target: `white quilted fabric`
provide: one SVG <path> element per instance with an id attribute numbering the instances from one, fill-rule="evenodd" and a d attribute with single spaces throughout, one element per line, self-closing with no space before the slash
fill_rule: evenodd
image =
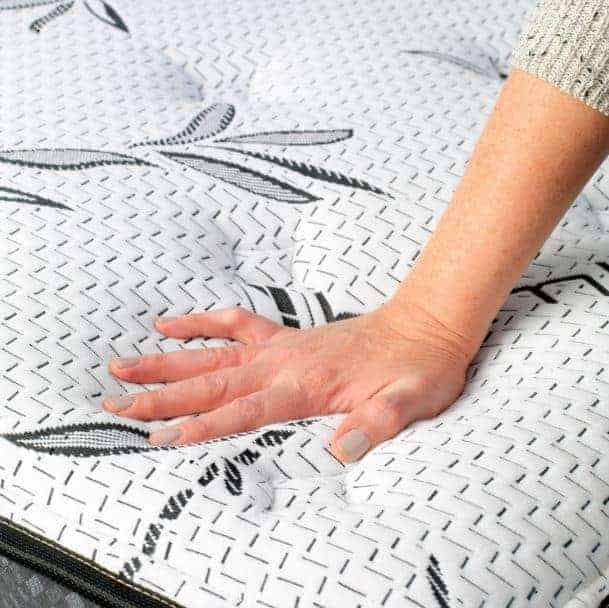
<path id="1" fill-rule="evenodd" d="M 97 1 L 0 0 L 0 514 L 184 607 L 379 607 L 597 607 L 606 594 L 609 562 L 609 376 L 606 369 L 609 346 L 609 178 L 603 165 L 545 246 L 499 314 L 471 370 L 465 395 L 439 419 L 415 425 L 346 469 L 324 448 L 339 419 L 319 419 L 181 449 L 148 450 L 145 425 L 122 426 L 101 411 L 101 395 L 129 390 L 106 372 L 108 358 L 195 346 L 161 338 L 150 329 L 155 315 L 239 304 L 301 328 L 378 306 L 409 270 L 446 205 L 497 94 L 531 1 L 455 0 L 385 2 L 381 0 Z"/>

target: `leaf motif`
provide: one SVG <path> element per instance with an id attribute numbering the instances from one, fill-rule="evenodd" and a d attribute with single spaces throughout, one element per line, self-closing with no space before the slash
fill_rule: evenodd
<path id="1" fill-rule="evenodd" d="M 130 145 L 131 148 L 139 146 L 163 146 L 189 143 L 211 137 L 225 130 L 232 121 L 235 115 L 235 109 L 233 105 L 225 103 L 214 103 L 197 114 L 190 122 L 183 131 L 171 137 L 155 140 L 148 140 Z"/>
<path id="2" fill-rule="evenodd" d="M 178 153 L 174 153 L 162 151 L 161 154 L 177 162 L 190 167 L 200 172 L 255 194 L 278 201 L 296 204 L 311 202 L 318 199 L 306 192 L 274 178 L 237 164 L 209 157 Z"/>
<path id="3" fill-rule="evenodd" d="M 336 321 L 338 321 L 355 318 L 361 315 L 359 313 L 345 312 L 341 312 L 336 315 Z"/>
<path id="4" fill-rule="evenodd" d="M 349 177 L 341 173 L 329 170 L 306 163 L 256 152 L 224 147 L 220 149 L 230 150 L 232 152 L 266 161 L 314 179 L 348 187 L 355 188 L 376 193 L 381 195 L 386 194 L 379 188 L 361 179 Z"/>
<path id="5" fill-rule="evenodd" d="M 353 129 L 337 129 L 335 130 L 313 130 L 291 131 L 279 131 L 265 132 L 233 136 L 216 141 L 219 143 L 262 144 L 289 146 L 314 145 L 319 145 L 335 143 L 353 137 Z"/>
<path id="6" fill-rule="evenodd" d="M 17 190 L 4 187 L 0 187 L 0 201 L 21 203 L 39 206 L 44 206 L 61 209 L 71 210 L 71 208 L 63 204 L 41 197 L 37 195 Z"/>
<path id="7" fill-rule="evenodd" d="M 450 608 L 449 601 L 449 592 L 446 584 L 438 561 L 432 553 L 430 556 L 430 562 L 426 570 L 427 572 L 427 578 L 431 588 L 432 593 L 440 608 Z"/>
<path id="8" fill-rule="evenodd" d="M 474 63 L 459 57 L 445 53 L 423 50 L 405 50 L 404 52 L 408 54 L 425 56 L 456 65 L 481 75 L 490 76 L 489 72 L 478 65 Z"/>
<path id="9" fill-rule="evenodd" d="M 40 452 L 56 455 L 88 457 L 124 454 L 146 451 L 154 449 L 147 441 L 148 433 L 136 428 L 121 424 L 107 423 L 83 423 L 39 429 L 35 431 L 5 434 L 0 436 L 18 446 Z"/>
<path id="10" fill-rule="evenodd" d="M 122 154 L 98 150 L 59 148 L 61 149 L 32 149 L 6 150 L 0 151 L 0 162 L 10 163 L 33 168 L 56 170 L 70 170 L 85 169 L 108 165 L 140 165 L 153 166 L 140 159 Z"/>
<path id="11" fill-rule="evenodd" d="M 159 516 L 159 519 L 170 520 L 176 520 L 180 515 L 190 499 L 195 495 L 191 488 L 186 488 L 182 491 L 180 491 L 175 495 L 170 497 L 166 504 L 163 508 Z"/>
<path id="12" fill-rule="evenodd" d="M 271 429 L 264 432 L 254 440 L 255 444 L 261 447 L 275 447 L 280 446 L 295 434 L 295 430 L 286 428 Z M 305 420 L 307 421 L 302 421 L 304 426 L 312 423 L 312 421 Z"/>
<path id="13" fill-rule="evenodd" d="M 43 27 L 44 27 L 55 19 L 67 13 L 75 4 L 75 0 L 71 0 L 71 1 L 56 5 L 48 14 L 34 20 L 30 25 L 30 30 L 36 33 L 40 33 Z"/>
<path id="14" fill-rule="evenodd" d="M 224 461 L 224 465 L 225 487 L 231 494 L 236 496 L 241 495 L 243 488 L 243 480 L 239 468 L 231 461 L 225 458 Z"/>
<path id="15" fill-rule="evenodd" d="M 248 447 L 231 458 L 224 457 L 220 460 L 212 462 L 205 467 L 203 474 L 199 477 L 198 482 L 202 487 L 206 487 L 219 478 L 224 480 L 224 487 L 232 496 L 240 496 L 243 491 L 243 477 L 240 468 L 251 466 L 262 456 L 259 450 Z M 184 511 L 184 508 L 195 494 L 192 488 L 187 487 L 171 497 L 162 509 L 157 522 L 149 525 L 141 550 L 147 557 L 152 557 L 156 551 L 161 533 L 164 528 L 164 521 L 176 521 Z M 260 434 L 254 439 L 254 445 L 260 448 L 273 448 L 282 446 L 288 439 L 295 435 L 295 429 L 308 427 L 320 419 L 296 420 L 287 424 L 285 428 L 270 429 Z M 119 575 L 126 580 L 133 580 L 135 573 L 140 571 L 142 564 L 138 556 L 134 556 L 124 563 Z"/>
<path id="16" fill-rule="evenodd" d="M 129 30 L 127 26 L 115 9 L 103 0 L 89 0 L 84 2 L 85 6 L 89 11 L 89 12 L 102 21 L 129 34 Z M 92 8 L 91 3 L 96 4 L 100 12 L 98 12 Z"/>
<path id="17" fill-rule="evenodd" d="M 57 3 L 61 0 L 0 0 L 0 10 L 24 9 L 29 8 Z"/>

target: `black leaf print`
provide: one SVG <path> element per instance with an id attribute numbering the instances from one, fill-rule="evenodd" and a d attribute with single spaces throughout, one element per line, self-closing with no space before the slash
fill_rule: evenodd
<path id="1" fill-rule="evenodd" d="M 22 9 L 29 8 L 57 3 L 60 0 L 0 0 L 0 10 Z"/>
<path id="2" fill-rule="evenodd" d="M 238 462 L 244 465 L 248 466 L 252 464 L 260 457 L 260 452 L 252 450 L 248 448 L 239 454 L 236 458 Z"/>
<path id="3" fill-rule="evenodd" d="M 340 185 L 363 190 L 383 195 L 385 194 L 382 190 L 365 181 L 358 178 L 349 177 L 341 173 L 329 170 L 306 163 L 261 153 L 224 147 L 223 149 L 269 162 L 314 179 Z"/>
<path id="4" fill-rule="evenodd" d="M 52 11 L 42 17 L 35 19 L 30 25 L 30 30 L 36 33 L 40 33 L 43 27 L 58 17 L 68 12 L 75 4 L 74 0 L 62 4 L 58 4 Z"/>
<path id="5" fill-rule="evenodd" d="M 342 312 L 337 315 L 336 316 L 336 321 L 346 320 L 360 316 L 359 314 L 350 312 Z"/>
<path id="6" fill-rule="evenodd" d="M 206 466 L 205 470 L 198 480 L 199 485 L 205 487 L 221 476 L 221 469 L 226 489 L 233 495 L 239 495 L 242 490 L 242 477 L 238 466 L 250 466 L 261 457 L 260 451 L 250 448 L 246 448 L 230 459 L 224 458 L 222 470 L 217 462 L 213 462 Z M 264 449 L 278 447 L 282 445 L 295 434 L 295 427 L 306 427 L 313 423 L 315 419 L 290 422 L 288 428 L 270 429 L 259 434 L 254 440 L 254 445 Z"/>
<path id="7" fill-rule="evenodd" d="M 163 529 L 162 525 L 151 524 L 144 538 L 144 542 L 142 548 L 142 552 L 146 555 L 150 556 L 153 555 L 156 549 L 156 544 L 160 536 Z"/>
<path id="8" fill-rule="evenodd" d="M 356 313 L 349 312 L 347 311 L 341 312 L 335 315 L 330 304 L 327 299 L 322 292 L 315 292 L 315 296 L 321 308 L 325 318 L 326 322 L 330 323 L 347 319 L 354 318 L 360 315 Z"/>
<path id="9" fill-rule="evenodd" d="M 536 284 L 519 286 L 512 289 L 511 293 L 514 294 L 525 292 L 529 292 L 545 302 L 551 304 L 555 304 L 559 302 L 554 296 L 545 289 L 551 285 L 555 285 L 559 283 L 576 281 L 580 282 L 584 282 L 604 296 L 609 296 L 609 288 L 604 285 L 591 276 L 583 273 L 575 273 L 577 274 L 558 276 Z M 602 262 L 596 262 L 596 264 L 605 271 L 609 271 L 609 264 Z"/>
<path id="10" fill-rule="evenodd" d="M 199 483 L 203 486 L 207 486 L 218 477 L 219 473 L 218 465 L 215 462 L 206 467 L 204 474 L 198 479 Z"/>
<path id="11" fill-rule="evenodd" d="M 102 21 L 123 31 L 129 34 L 129 30 L 128 28 L 123 20 L 114 8 L 102 0 L 89 0 L 84 2 L 85 6 L 91 14 L 92 14 Z M 91 3 L 99 6 L 100 12 L 98 12 L 92 8 Z"/>
<path id="12" fill-rule="evenodd" d="M 82 423 L 41 429 L 33 431 L 5 434 L 0 436 L 18 446 L 36 451 L 54 455 L 61 455 L 75 457 L 88 457 L 125 454 L 157 449 L 148 444 L 148 433 L 137 428 L 121 424 L 107 423 Z"/>
<path id="13" fill-rule="evenodd" d="M 239 135 L 217 140 L 220 143 L 255 143 L 288 146 L 315 145 L 319 145 L 335 143 L 353 137 L 353 129 L 337 129 L 335 130 L 326 130 L 276 131 Z"/>
<path id="14" fill-rule="evenodd" d="M 212 137 L 225 130 L 232 121 L 235 115 L 235 109 L 232 104 L 222 103 L 215 103 L 196 115 L 186 127 L 183 131 L 171 137 L 157 140 L 149 140 L 131 145 L 130 147 L 145 146 L 161 146 L 183 144 L 189 143 Z"/>
<path id="15" fill-rule="evenodd" d="M 170 498 L 163 508 L 159 516 L 159 520 L 167 520 L 172 521 L 178 519 L 191 498 L 195 495 L 191 488 L 186 488 Z M 155 553 L 158 541 L 165 526 L 160 522 L 150 524 L 144 538 L 144 542 L 142 548 L 142 553 L 150 557 Z M 127 562 L 123 576 L 124 576 L 132 570 L 132 566 Z M 134 558 L 131 563 L 133 567 L 138 568 L 137 558 Z"/>
<path id="16" fill-rule="evenodd" d="M 312 195 L 291 185 L 243 166 L 233 163 L 209 157 L 162 151 L 161 154 L 177 162 L 190 167 L 200 172 L 260 196 L 279 201 L 293 204 L 308 203 L 318 199 Z"/>
<path id="17" fill-rule="evenodd" d="M 176 496 L 172 496 L 166 504 L 160 514 L 160 519 L 172 520 L 176 520 L 179 516 L 189 500 L 195 495 L 191 488 L 187 488 L 183 491 L 180 491 Z"/>
<path id="18" fill-rule="evenodd" d="M 39 196 L 34 194 L 24 192 L 17 190 L 4 187 L 0 187 L 0 201 L 9 202 L 13 202 L 40 206 L 44 206 L 61 209 L 70 210 L 72 209 L 66 205 Z"/>
<path id="19" fill-rule="evenodd" d="M 481 75 L 488 76 L 492 75 L 488 71 L 478 65 L 462 58 L 445 53 L 423 50 L 405 50 L 404 52 L 408 54 L 425 56 L 436 59 L 440 61 L 448 62 L 466 69 Z"/>
<path id="20" fill-rule="evenodd" d="M 276 447 L 281 445 L 291 437 L 295 432 L 291 429 L 272 429 L 263 433 L 255 439 L 255 444 L 261 447 Z M 305 420 L 293 424 L 301 426 L 306 426 L 315 421 L 313 420 L 309 421 Z"/>
<path id="21" fill-rule="evenodd" d="M 199 477 L 198 482 L 202 487 L 206 487 L 215 480 L 222 477 L 224 481 L 224 486 L 229 493 L 234 496 L 240 496 L 243 490 L 243 480 L 240 468 L 249 466 L 258 460 L 261 456 L 261 452 L 250 447 L 243 450 L 231 458 L 222 458 L 223 469 L 221 474 L 221 465 L 214 461 L 207 465 L 203 474 Z M 156 522 L 152 522 L 148 527 L 141 550 L 142 554 L 152 557 L 156 550 L 161 533 L 164 528 L 163 521 L 176 521 L 194 494 L 193 488 L 186 487 L 168 500 L 162 509 Z M 281 446 L 290 438 L 294 436 L 297 428 L 305 428 L 314 423 L 317 419 L 295 421 L 287 424 L 287 428 L 271 429 L 259 434 L 253 442 L 255 446 L 266 449 Z M 135 575 L 141 568 L 142 563 L 138 556 L 134 556 L 129 561 L 125 562 L 119 576 L 125 580 L 132 580 Z"/>
<path id="22" fill-rule="evenodd" d="M 58 149 L 34 149 L 6 150 L 0 151 L 0 162 L 4 162 L 34 168 L 57 170 L 77 170 L 109 165 L 140 165 L 153 166 L 140 159 L 122 154 L 97 150 L 60 148 Z"/>
<path id="23" fill-rule="evenodd" d="M 430 557 L 430 563 L 427 568 L 427 578 L 432 590 L 433 595 L 441 608 L 450 608 L 448 589 L 444 581 L 442 573 L 438 561 L 433 554 Z"/>
<path id="24" fill-rule="evenodd" d="M 225 487 L 232 495 L 239 495 L 242 493 L 243 483 L 241 474 L 238 467 L 228 459 L 224 459 L 224 465 Z"/>

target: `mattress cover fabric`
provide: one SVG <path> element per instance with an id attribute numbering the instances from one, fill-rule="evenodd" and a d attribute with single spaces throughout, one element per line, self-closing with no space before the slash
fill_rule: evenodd
<path id="1" fill-rule="evenodd" d="M 448 201 L 509 68 L 509 58 L 532 2 L 444 1 L 425 2 L 252 0 L 246 2 L 133 0 L 0 0 L 0 361 L 0 515 L 160 601 L 189 608 L 239 606 L 597 607 L 607 594 L 609 470 L 608 444 L 609 252 L 606 166 L 594 176 L 504 305 L 469 372 L 466 390 L 457 403 L 435 420 L 418 423 L 347 468 L 336 461 L 324 446 L 340 420 L 336 416 L 292 423 L 190 447 L 150 450 L 145 433 L 162 423 L 129 423 L 101 412 L 101 395 L 129 390 L 105 371 L 109 358 L 199 346 L 161 338 L 151 329 L 154 316 L 239 304 L 292 326 L 308 327 L 372 309 L 388 298 L 414 262 Z"/>
<path id="2" fill-rule="evenodd" d="M 0 588 L 2 592 L 0 596 L 0 608 L 98 608 L 97 606 L 80 596 L 77 592 L 65 588 L 54 581 L 22 565 L 0 556 Z"/>

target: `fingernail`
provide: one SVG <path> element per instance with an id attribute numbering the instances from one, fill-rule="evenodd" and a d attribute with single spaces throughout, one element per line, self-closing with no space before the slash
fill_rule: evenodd
<path id="1" fill-rule="evenodd" d="M 172 322 L 178 319 L 180 317 L 176 316 L 157 316 L 156 319 L 156 323 L 167 323 Z"/>
<path id="2" fill-rule="evenodd" d="M 344 462 L 354 462 L 363 456 L 370 448 L 370 441 L 365 433 L 358 429 L 353 429 L 340 437 L 335 443 Z"/>
<path id="3" fill-rule="evenodd" d="M 120 396 L 114 396 L 106 398 L 106 403 L 111 411 L 122 411 L 128 408 L 133 404 L 135 400 L 133 396 L 129 395 L 122 395 Z"/>
<path id="4" fill-rule="evenodd" d="M 114 359 L 112 363 L 115 368 L 119 369 L 125 369 L 135 367 L 139 363 L 140 359 L 139 357 L 127 357 L 125 358 L 120 358 Z"/>
<path id="5" fill-rule="evenodd" d="M 149 439 L 149 443 L 153 446 L 164 446 L 174 444 L 180 437 L 182 433 L 181 429 L 178 427 L 167 427 L 150 434 Z"/>

